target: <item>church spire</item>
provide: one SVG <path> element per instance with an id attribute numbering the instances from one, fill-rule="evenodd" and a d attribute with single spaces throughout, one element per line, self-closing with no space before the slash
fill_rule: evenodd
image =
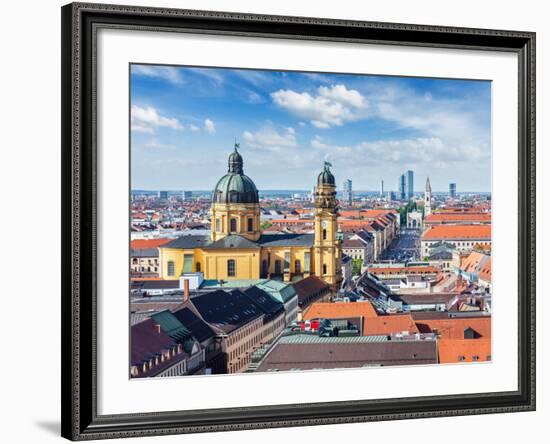
<path id="1" fill-rule="evenodd" d="M 431 202 L 432 192 L 431 185 L 429 179 L 429 177 L 427 177 L 425 189 L 424 200 L 424 216 L 430 215 L 431 213 Z"/>

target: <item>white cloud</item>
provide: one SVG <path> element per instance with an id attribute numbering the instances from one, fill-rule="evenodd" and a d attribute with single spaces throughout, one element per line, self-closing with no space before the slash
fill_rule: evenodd
<path id="1" fill-rule="evenodd" d="M 157 149 L 171 149 L 175 148 L 175 146 L 170 144 L 166 144 L 162 143 L 155 139 L 149 141 L 144 144 L 144 147 L 148 148 Z"/>
<path id="2" fill-rule="evenodd" d="M 188 127 L 190 131 L 195 132 L 199 132 L 200 130 L 201 129 L 197 126 L 193 124 L 189 124 Z"/>
<path id="3" fill-rule="evenodd" d="M 260 104 L 265 102 L 265 99 L 259 94 L 253 91 L 250 91 L 248 94 L 247 102 L 251 104 Z"/>
<path id="4" fill-rule="evenodd" d="M 342 146 L 329 143 L 319 136 L 315 136 L 310 143 L 311 147 L 325 154 L 325 157 L 337 161 L 340 166 L 353 167 L 379 167 L 385 165 L 398 165 L 402 168 L 413 167 L 420 164 L 431 165 L 435 168 L 461 164 L 469 165 L 473 162 L 484 162 L 490 158 L 490 151 L 487 146 L 459 145 L 450 144 L 437 137 L 424 137 L 369 141 L 364 141 L 351 146 Z"/>
<path id="5" fill-rule="evenodd" d="M 281 132 L 279 132 L 270 125 L 266 125 L 255 132 L 245 131 L 243 132 L 242 137 L 248 147 L 263 149 L 274 151 L 278 151 L 282 148 L 291 148 L 297 146 L 295 129 L 290 127 Z"/>
<path id="6" fill-rule="evenodd" d="M 215 133 L 216 131 L 215 125 L 213 121 L 209 119 L 205 119 L 204 124 L 204 129 L 209 133 Z"/>
<path id="7" fill-rule="evenodd" d="M 347 121 L 351 121 L 356 120 L 362 116 L 367 106 L 367 99 L 356 90 L 349 89 L 344 85 L 339 84 L 328 87 L 322 86 L 317 89 L 318 95 L 312 95 L 307 92 L 296 92 L 292 90 L 280 90 L 272 93 L 271 96 L 275 104 L 291 113 L 299 118 L 308 119 L 312 125 L 318 128 L 329 128 L 333 126 L 341 126 Z"/>
<path id="8" fill-rule="evenodd" d="M 333 85 L 330 87 L 322 86 L 318 88 L 320 95 L 328 99 L 338 102 L 346 104 L 350 106 L 358 108 L 362 108 L 366 106 L 366 101 L 365 97 L 360 94 L 357 90 L 348 90 L 342 83 L 337 85 Z"/>
<path id="9" fill-rule="evenodd" d="M 134 133 L 135 132 L 150 134 L 154 134 L 154 130 L 150 127 L 139 124 L 132 123 L 131 125 L 131 129 Z"/>
<path id="10" fill-rule="evenodd" d="M 162 66 L 140 65 L 132 65 L 132 74 L 149 77 L 163 79 L 168 81 L 176 85 L 180 85 L 184 83 L 183 77 L 178 69 L 174 67 Z"/>
<path id="11" fill-rule="evenodd" d="M 147 133 L 151 134 L 154 133 L 154 129 L 158 127 L 165 127 L 177 130 L 182 130 L 183 128 L 177 119 L 165 117 L 160 115 L 155 108 L 151 107 L 151 106 L 144 108 L 134 104 L 131 109 L 131 127 L 133 131 Z"/>

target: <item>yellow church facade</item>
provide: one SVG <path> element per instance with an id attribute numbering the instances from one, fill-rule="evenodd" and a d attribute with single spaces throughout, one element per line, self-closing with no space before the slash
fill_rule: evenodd
<path id="1" fill-rule="evenodd" d="M 160 276 L 164 279 L 176 279 L 184 273 L 202 272 L 205 279 L 214 280 L 257 279 L 266 278 L 290 281 L 316 275 L 335 288 L 342 280 L 340 241 L 336 238 L 337 226 L 337 206 L 335 180 L 327 163 L 318 177 L 315 196 L 315 232 L 306 234 L 284 233 L 262 233 L 260 227 L 260 209 L 258 192 L 254 183 L 243 171 L 243 159 L 236 149 L 229 157 L 228 173 L 219 180 L 213 192 L 211 210 L 211 232 L 210 236 L 189 235 L 183 236 L 159 247 Z"/>

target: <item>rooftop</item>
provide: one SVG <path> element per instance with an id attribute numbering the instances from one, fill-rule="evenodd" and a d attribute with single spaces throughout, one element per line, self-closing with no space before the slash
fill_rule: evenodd
<path id="1" fill-rule="evenodd" d="M 439 363 L 446 363 L 469 362 L 484 361 L 491 361 L 491 339 L 442 339 L 438 341 L 438 345 Z"/>
<path id="2" fill-rule="evenodd" d="M 306 339 L 307 342 L 287 343 L 280 341 L 273 346 L 260 362 L 256 371 L 289 371 L 321 369 L 354 368 L 377 366 L 405 365 L 414 364 L 432 364 L 437 362 L 436 341 L 427 340 L 413 341 L 385 341 L 380 338 L 332 338 Z M 288 339 L 289 342 L 297 339 Z"/>
<path id="3" fill-rule="evenodd" d="M 486 241 L 491 240 L 491 225 L 434 225 L 422 235 L 422 240 L 481 240 Z"/>
<path id="4" fill-rule="evenodd" d="M 156 248 L 169 242 L 174 239 L 168 238 L 158 238 L 156 239 L 136 239 L 132 240 L 130 245 L 131 249 L 139 250 L 140 249 L 151 249 Z"/>
<path id="5" fill-rule="evenodd" d="M 318 302 L 311 305 L 303 314 L 303 319 L 306 320 L 318 318 L 331 319 L 345 318 L 362 316 L 366 318 L 377 318 L 377 313 L 370 302 Z"/>

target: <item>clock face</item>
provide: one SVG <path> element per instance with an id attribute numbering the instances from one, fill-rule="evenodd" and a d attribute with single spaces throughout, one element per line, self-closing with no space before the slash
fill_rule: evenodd
<path id="1" fill-rule="evenodd" d="M 324 219 L 321 223 L 322 228 L 325 228 L 323 229 L 327 228 L 327 221 L 324 221 Z"/>

